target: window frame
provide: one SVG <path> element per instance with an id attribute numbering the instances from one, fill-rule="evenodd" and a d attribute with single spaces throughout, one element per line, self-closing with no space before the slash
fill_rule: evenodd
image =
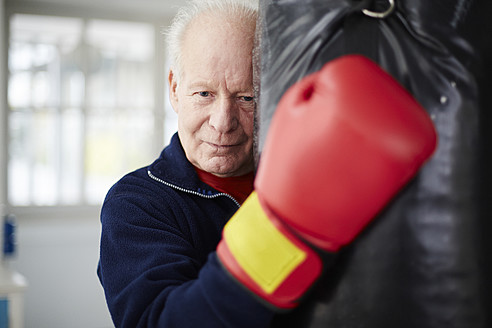
<path id="1" fill-rule="evenodd" d="M 68 205 L 54 205 L 40 206 L 36 205 L 16 206 L 9 203 L 8 173 L 10 136 L 8 131 L 9 123 L 8 85 L 9 77 L 8 58 L 10 38 L 10 21 L 12 16 L 16 14 L 24 14 L 80 18 L 85 21 L 96 19 L 144 23 L 154 26 L 154 49 L 155 53 L 153 62 L 154 70 L 153 82 L 155 87 L 153 112 L 154 116 L 154 137 L 151 151 L 158 155 L 167 141 L 165 137 L 166 133 L 165 126 L 166 113 L 169 109 L 167 82 L 164 38 L 161 32 L 163 26 L 167 26 L 173 17 L 156 13 L 156 15 L 126 12 L 116 9 L 84 7 L 54 4 L 17 1 L 5 1 L 3 14 L 2 27 L 3 34 L 0 40 L 2 44 L 0 48 L 1 54 L 0 72 L 2 81 L 0 85 L 0 118 L 1 125 L 0 146 L 0 193 L 0 216 L 10 212 L 20 218 L 44 219 L 53 218 L 78 218 L 90 216 L 98 216 L 101 204 L 95 205 L 86 204 Z"/>

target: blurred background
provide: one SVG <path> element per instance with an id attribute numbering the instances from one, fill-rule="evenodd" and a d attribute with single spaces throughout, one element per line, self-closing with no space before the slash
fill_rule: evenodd
<path id="1" fill-rule="evenodd" d="M 0 327 L 9 327 L 56 328 L 95 328 L 112 327 L 103 292 L 96 275 L 99 247 L 99 211 L 106 192 L 123 174 L 148 164 L 157 157 L 176 129 L 176 116 L 168 104 L 165 47 L 162 29 L 168 26 L 181 0 L 0 0 L 0 212 L 2 219 L 2 247 L 0 278 Z"/>

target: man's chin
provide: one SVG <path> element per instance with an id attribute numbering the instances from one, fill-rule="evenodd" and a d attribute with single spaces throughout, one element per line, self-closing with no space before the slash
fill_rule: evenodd
<path id="1" fill-rule="evenodd" d="M 214 175 L 221 177 L 226 177 L 239 176 L 248 173 L 253 169 L 248 170 L 248 168 L 236 165 L 234 163 L 230 163 L 226 161 L 217 161 L 210 163 L 205 164 L 207 165 L 202 166 L 202 170 L 206 171 Z"/>

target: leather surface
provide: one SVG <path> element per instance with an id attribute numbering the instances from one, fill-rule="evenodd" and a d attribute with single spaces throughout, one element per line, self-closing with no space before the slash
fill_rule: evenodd
<path id="1" fill-rule="evenodd" d="M 289 86 L 306 75 L 319 69 L 328 61 L 348 53 L 362 53 L 377 62 L 415 96 L 432 117 L 438 133 L 439 143 L 437 151 L 431 160 L 370 227 L 349 247 L 343 250 L 336 264 L 327 271 L 306 302 L 295 311 L 277 316 L 275 327 L 492 327 L 492 320 L 488 310 L 492 308 L 490 237 L 492 231 L 490 210 L 492 201 L 490 164 L 491 114 L 490 87 L 491 21 L 488 17 L 492 2 L 457 0 L 396 0 L 397 8 L 391 15 L 383 19 L 368 18 L 360 13 L 360 1 L 338 0 L 262 0 L 260 6 L 260 17 L 258 35 L 259 50 L 255 56 L 255 81 L 259 98 L 258 108 L 257 153 L 260 154 L 271 117 L 281 96 Z M 373 10 L 385 9 L 386 1 L 378 1 L 371 4 Z"/>

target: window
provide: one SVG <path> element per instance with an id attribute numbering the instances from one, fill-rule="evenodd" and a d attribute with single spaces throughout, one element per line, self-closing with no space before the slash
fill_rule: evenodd
<path id="1" fill-rule="evenodd" d="M 156 52 L 156 26 L 147 23 L 20 14 L 10 16 L 10 38 L 8 58 L 9 77 L 7 98 L 9 107 L 8 120 L 8 202 L 12 206 L 96 205 L 101 203 L 107 191 L 114 182 L 125 173 L 149 163 L 158 155 L 157 151 L 168 141 L 174 129 L 174 118 L 167 121 L 164 137 L 164 109 L 158 108 L 161 90 L 157 88 L 156 79 L 164 79 L 163 71 L 157 69 Z"/>

